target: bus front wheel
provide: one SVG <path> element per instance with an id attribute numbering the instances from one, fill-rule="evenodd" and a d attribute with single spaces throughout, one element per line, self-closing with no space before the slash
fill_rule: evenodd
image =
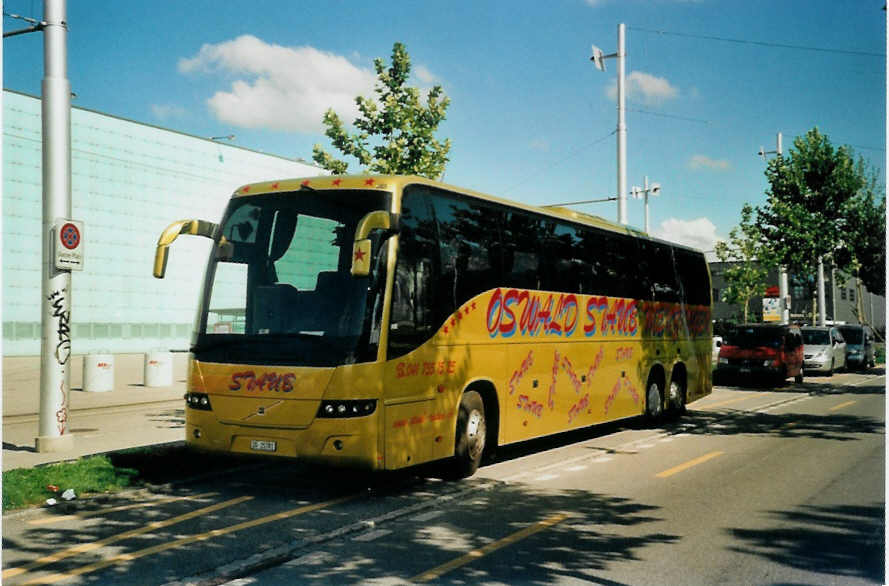
<path id="1" fill-rule="evenodd" d="M 487 430 L 486 425 L 484 403 L 478 392 L 474 391 L 468 391 L 463 394 L 460 402 L 456 426 L 455 452 L 452 464 L 451 477 L 462 478 L 468 477 L 475 473 L 480 464 L 485 447 Z"/>

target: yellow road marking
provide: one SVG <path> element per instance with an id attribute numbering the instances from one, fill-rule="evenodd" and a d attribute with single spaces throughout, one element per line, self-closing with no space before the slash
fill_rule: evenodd
<path id="1" fill-rule="evenodd" d="M 724 452 L 720 451 L 716 451 L 704 455 L 695 459 L 656 474 L 656 477 L 661 478 L 666 478 L 692 467 L 710 460 L 723 454 Z"/>
<path id="2" fill-rule="evenodd" d="M 753 397 L 755 395 L 746 395 L 742 397 L 728 400 L 709 405 L 701 406 L 705 409 L 709 409 L 722 406 L 727 405 L 746 400 Z M 757 394 L 756 396 L 765 396 L 771 393 L 766 392 Z"/>
<path id="3" fill-rule="evenodd" d="M 115 535 L 93 542 L 79 544 L 66 550 L 44 556 L 25 565 L 7 569 L 2 572 L 2 578 L 6 579 L 27 573 L 36 568 L 62 560 L 71 556 L 95 550 L 107 545 L 172 525 L 253 499 L 253 496 L 245 496 L 202 508 L 185 514 L 161 521 L 153 522 L 143 527 Z"/>
<path id="4" fill-rule="evenodd" d="M 185 537 L 166 543 L 147 548 L 130 553 L 124 553 L 90 564 L 59 573 L 35 578 L 25 584 L 50 584 L 105 568 L 123 562 L 131 561 L 157 553 L 195 542 L 204 541 L 238 531 L 289 518 L 302 514 L 345 502 L 357 498 L 356 494 L 273 514 L 227 527 Z"/>
<path id="5" fill-rule="evenodd" d="M 450 571 L 467 564 L 490 553 L 559 523 L 570 516 L 566 513 L 554 515 L 535 524 L 525 528 L 502 539 L 470 552 L 462 556 L 423 573 L 411 579 L 410 582 L 427 582 L 435 579 Z"/>
<path id="6" fill-rule="evenodd" d="M 828 409 L 828 411 L 833 411 L 841 409 L 857 403 L 857 401 L 856 400 L 852 400 L 837 405 Z"/>
<path id="7" fill-rule="evenodd" d="M 28 525 L 42 525 L 66 521 L 74 519 L 84 519 L 105 514 L 140 508 L 145 508 L 157 505 L 184 500 L 196 500 L 218 495 L 216 492 L 212 492 L 195 495 L 172 497 L 168 497 L 150 501 L 118 506 L 100 510 L 79 512 L 74 514 L 44 517 L 39 519 L 28 521 Z"/>

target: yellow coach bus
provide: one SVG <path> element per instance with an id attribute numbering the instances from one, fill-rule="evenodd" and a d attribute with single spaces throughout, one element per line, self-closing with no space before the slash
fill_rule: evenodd
<path id="1" fill-rule="evenodd" d="M 683 413 L 686 403 L 711 393 L 711 292 L 709 271 L 702 252 L 658 240 L 599 218 L 561 208 L 539 208 L 515 203 L 412 176 L 328 176 L 250 184 L 235 192 L 220 224 L 190 219 L 174 223 L 159 238 L 153 274 L 163 278 L 170 244 L 182 233 L 213 239 L 192 346 L 186 398 L 186 435 L 191 446 L 220 451 L 272 454 L 387 471 L 439 460 L 446 474 L 459 478 L 474 473 L 483 456 L 499 446 L 624 418 Z"/>

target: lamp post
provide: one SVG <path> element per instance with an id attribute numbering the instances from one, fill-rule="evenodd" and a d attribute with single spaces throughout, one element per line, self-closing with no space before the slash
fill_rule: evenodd
<path id="1" fill-rule="evenodd" d="M 782 266 L 779 269 L 779 295 L 781 302 L 781 323 L 786 324 L 790 324 L 790 311 L 791 301 L 789 289 L 789 281 L 786 267 Z M 782 150 L 782 133 L 778 131 L 776 139 L 776 151 L 766 151 L 761 147 L 758 155 L 765 159 L 766 154 L 776 154 L 783 157 Z"/>
<path id="2" fill-rule="evenodd" d="M 634 200 L 644 196 L 644 228 L 646 233 L 650 233 L 649 212 L 649 195 L 655 196 L 659 195 L 662 186 L 658 183 L 653 183 L 649 186 L 648 176 L 645 176 L 644 181 L 644 187 L 640 189 L 639 187 L 633 186 L 631 190 L 631 194 Z"/>
<path id="3" fill-rule="evenodd" d="M 601 49 L 593 44 L 591 60 L 599 71 L 605 71 L 605 59 L 612 58 L 617 58 L 618 68 L 617 92 L 618 112 L 618 120 L 616 132 L 617 136 L 617 166 L 618 170 L 617 184 L 618 222 L 624 225 L 628 224 L 626 208 L 626 137 L 627 131 L 625 120 L 625 24 L 621 22 L 618 26 L 618 48 L 616 53 L 605 55 Z"/>
<path id="4" fill-rule="evenodd" d="M 71 217 L 70 85 L 67 75 L 67 29 L 65 0 L 44 0 L 44 20 L 40 29 L 44 34 L 44 77 L 42 81 L 42 126 L 43 138 L 42 161 L 43 199 L 42 226 L 43 249 L 42 258 L 42 323 L 39 426 L 35 446 L 38 452 L 66 451 L 73 448 L 73 438 L 68 425 L 68 400 L 70 388 L 70 363 L 72 347 L 70 329 L 72 291 L 70 269 L 59 268 L 53 253 L 57 246 L 59 220 Z M 76 241 L 80 241 L 79 231 L 72 227 Z"/>

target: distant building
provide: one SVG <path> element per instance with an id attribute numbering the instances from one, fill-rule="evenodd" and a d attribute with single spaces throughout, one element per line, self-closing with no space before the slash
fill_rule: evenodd
<path id="1" fill-rule="evenodd" d="M 857 288 L 854 278 L 844 282 L 841 274 L 825 267 L 826 320 L 833 322 L 855 324 L 861 323 L 857 315 Z M 739 305 L 726 303 L 721 300 L 726 284 L 723 271 L 731 263 L 711 262 L 710 267 L 713 291 L 713 319 L 718 322 L 731 321 L 741 321 L 743 317 L 743 308 Z M 791 321 L 802 323 L 810 322 L 813 301 L 807 286 L 799 283 L 790 275 Z M 870 293 L 862 286 L 863 295 L 862 304 L 863 312 L 862 319 L 882 333 L 886 330 L 886 301 L 885 297 Z M 748 320 L 754 322 L 763 321 L 763 297 L 756 297 L 750 300 Z M 778 272 L 772 269 L 766 277 L 767 286 L 778 288 Z"/>
<path id="2" fill-rule="evenodd" d="M 175 243 L 165 280 L 152 278 L 154 249 L 160 232 L 172 221 L 194 217 L 218 222 L 233 190 L 243 184 L 264 179 L 319 175 L 327 172 L 304 162 L 271 155 L 75 107 L 71 110 L 72 218 L 84 222 L 84 271 L 72 273 L 72 351 L 81 354 L 95 351 L 140 352 L 156 348 L 183 349 L 188 347 L 210 241 L 184 237 Z M 3 231 L 2 322 L 4 355 L 35 355 L 40 353 L 41 319 L 42 132 L 40 98 L 3 90 Z"/>

